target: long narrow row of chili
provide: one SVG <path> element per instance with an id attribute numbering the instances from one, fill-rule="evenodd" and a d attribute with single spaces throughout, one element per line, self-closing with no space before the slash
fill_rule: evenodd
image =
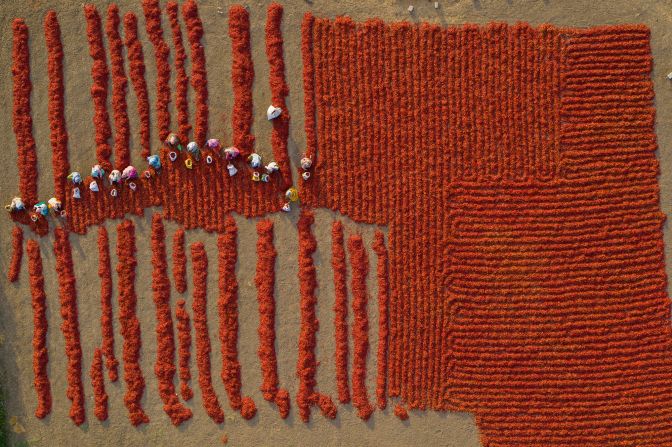
<path id="1" fill-rule="evenodd" d="M 175 51 L 174 62 L 176 74 L 175 87 L 175 107 L 177 112 L 178 134 L 182 142 L 186 141 L 189 137 L 191 129 L 191 125 L 189 121 L 189 112 L 188 97 L 189 79 L 185 68 L 186 54 L 181 30 L 179 20 L 179 7 L 177 2 L 169 1 L 166 5 L 166 9 L 170 24 Z"/>
<path id="2" fill-rule="evenodd" d="M 219 334 L 221 345 L 223 363 L 221 376 L 226 388 L 231 408 L 238 410 L 245 419 L 252 419 L 257 411 L 254 401 L 248 396 L 242 398 L 241 369 L 238 357 L 238 285 L 236 277 L 237 249 L 237 226 L 232 216 L 228 215 L 225 219 L 225 232 L 218 237 L 219 285 L 218 311 L 219 315 Z"/>
<path id="3" fill-rule="evenodd" d="M 185 234 L 184 229 L 178 228 L 173 235 L 172 255 L 173 261 L 172 271 L 175 288 L 178 293 L 184 293 L 187 287 L 186 272 L 186 267 L 185 238 Z"/>
<path id="4" fill-rule="evenodd" d="M 183 399 L 187 401 L 192 399 L 193 395 L 193 391 L 189 384 L 191 377 L 190 367 L 191 331 L 190 318 L 185 307 L 187 302 L 183 299 L 179 299 L 176 304 L 176 309 L 175 316 L 177 321 L 177 325 L 179 348 L 178 347 L 179 364 L 180 392 Z"/>
<path id="5" fill-rule="evenodd" d="M 282 186 L 284 190 L 292 185 L 292 176 L 287 147 L 290 117 L 286 102 L 286 97 L 289 93 L 289 88 L 285 76 L 285 67 L 283 55 L 283 40 L 281 27 L 283 14 L 283 7 L 277 3 L 272 3 L 268 8 L 265 32 L 266 46 L 266 52 L 270 68 L 269 80 L 273 105 L 282 109 L 282 113 L 272 121 L 273 128 L 271 138 L 272 149 L 275 160 L 279 164 L 282 177 Z"/>
<path id="6" fill-rule="evenodd" d="M 128 12 L 124 17 L 124 43 L 127 48 L 127 53 L 129 61 L 129 76 L 135 93 L 138 112 L 141 152 L 141 156 L 143 159 L 149 156 L 151 152 L 150 135 L 151 135 L 150 124 L 150 108 L 147 84 L 145 78 L 145 67 L 143 50 L 142 45 L 138 37 L 137 17 L 132 13 Z"/>
<path id="7" fill-rule="evenodd" d="M 86 4 L 84 10 L 87 26 L 87 37 L 89 45 L 89 53 L 93 61 L 91 72 L 93 83 L 91 87 L 91 93 L 93 101 L 94 111 L 93 123 L 95 132 L 96 154 L 97 161 L 103 169 L 108 171 L 113 167 L 110 161 L 111 149 L 109 141 L 112 135 L 107 107 L 108 83 L 108 71 L 100 15 L 94 5 Z"/>
<path id="8" fill-rule="evenodd" d="M 382 410 L 386 408 L 387 404 L 387 364 L 389 312 L 388 313 L 389 298 L 388 253 L 385 244 L 385 238 L 383 232 L 377 231 L 374 237 L 373 248 L 378 258 L 377 263 L 378 307 L 379 316 L 378 319 L 378 340 L 376 394 L 378 408 Z"/>
<path id="9" fill-rule="evenodd" d="M 203 147 L 206 141 L 208 133 L 208 88 L 206 68 L 205 50 L 201 43 L 201 39 L 204 31 L 202 22 L 198 14 L 198 10 L 197 3 L 193 0 L 187 0 L 182 6 L 182 11 L 187 29 L 188 40 L 190 44 L 191 68 L 191 75 L 190 79 L 192 87 L 195 93 L 195 99 L 194 140 L 200 147 Z"/>
<path id="10" fill-rule="evenodd" d="M 275 345 L 276 336 L 275 329 L 275 315 L 276 311 L 274 291 L 275 287 L 275 266 L 277 254 L 273 243 L 274 234 L 272 221 L 268 220 L 258 221 L 257 228 L 258 239 L 257 246 L 257 267 L 254 281 L 257 289 L 257 295 L 259 310 L 259 326 L 258 330 L 259 340 L 258 355 L 261 365 L 263 380 L 261 387 L 264 399 L 270 402 L 275 402 L 283 419 L 288 416 L 290 407 L 289 392 L 285 389 L 279 388 L 278 369 Z"/>
<path id="11" fill-rule="evenodd" d="M 369 268 L 367 254 L 364 248 L 362 237 L 358 235 L 351 235 L 348 241 L 348 248 L 350 257 L 352 276 L 351 280 L 352 302 L 354 321 L 352 332 L 354 344 L 352 379 L 353 395 L 353 404 L 357 408 L 359 417 L 364 420 L 368 420 L 374 410 L 369 401 L 366 386 L 366 363 L 369 345 L 368 336 L 368 321 L 367 308 L 368 294 L 366 286 L 366 280 Z"/>
<path id="12" fill-rule="evenodd" d="M 70 417 L 76 425 L 81 425 L 85 420 L 84 393 L 82 378 L 82 352 L 79 328 L 76 281 L 74 271 L 71 248 L 68 231 L 58 226 L 55 230 L 54 251 L 56 259 L 56 271 L 59 284 L 60 310 L 63 321 L 61 327 L 65 341 L 65 347 L 67 359 L 67 395 L 72 403 L 69 414 Z"/>
<path id="13" fill-rule="evenodd" d="M 335 344 L 335 364 L 338 399 L 341 404 L 349 403 L 351 399 L 349 387 L 348 368 L 348 309 L 347 284 L 346 271 L 347 271 L 343 229 L 343 224 L 339 221 L 334 221 L 332 225 L 332 266 L 334 282 L 334 304 L 333 308 L 334 314 Z"/>
<path id="14" fill-rule="evenodd" d="M 106 227 L 101 225 L 98 234 L 98 252 L 99 256 L 98 275 L 101 281 L 101 330 L 102 340 L 101 351 L 105 358 L 110 381 L 115 382 L 118 380 L 118 362 L 114 353 L 114 338 L 113 321 L 112 298 L 112 276 L 108 233 Z"/>
<path id="15" fill-rule="evenodd" d="M 90 377 L 94 394 L 94 414 L 99 421 L 104 421 L 108 419 L 108 396 L 105 390 L 103 367 L 103 356 L 101 348 L 95 347 L 90 373 Z"/>
<path id="16" fill-rule="evenodd" d="M 172 423 L 176 426 L 192 417 L 192 412 L 180 402 L 176 394 L 173 380 L 175 373 L 175 346 L 172 317 L 170 306 L 170 284 L 167 269 L 165 238 L 165 231 L 162 215 L 157 213 L 152 216 L 152 234 L 151 239 L 153 272 L 152 277 L 152 289 L 156 312 L 157 355 L 154 368 L 159 384 L 159 393 L 164 405 L 164 410 L 170 418 Z"/>
<path id="17" fill-rule="evenodd" d="M 16 18 L 12 23 L 13 35 L 12 58 L 13 92 L 13 126 L 17 147 L 17 160 L 19 179 L 19 190 L 21 198 L 29 207 L 37 202 L 37 183 L 38 179 L 37 162 L 37 154 L 35 142 L 32 132 L 32 121 L 30 99 L 32 88 L 30 77 L 30 55 L 28 41 L 29 37 L 28 28 L 24 20 Z"/>
<path id="18" fill-rule="evenodd" d="M 300 380 L 296 400 L 301 420 L 307 423 L 310 419 L 310 408 L 315 405 L 319 406 L 324 416 L 332 420 L 336 417 L 337 409 L 330 397 L 319 393 L 315 389 L 317 384 L 316 377 L 318 363 L 315 352 L 319 324 L 316 313 L 317 299 L 316 295 L 317 281 L 313 255 L 317 248 L 317 242 L 311 228 L 314 222 L 314 215 L 312 211 L 302 210 L 298 221 L 299 251 L 298 257 L 299 269 L 298 274 L 299 278 L 301 325 L 299 338 L 297 368 L 297 376 Z"/>
<path id="19" fill-rule="evenodd" d="M 253 151 L 255 138 L 251 131 L 253 119 L 252 98 L 252 89 L 254 77 L 254 69 L 251 52 L 250 41 L 250 23 L 248 11 L 242 5 L 234 5 L 229 10 L 229 34 L 232 45 L 232 65 L 231 70 L 234 101 L 232 116 L 233 126 L 233 145 L 241 151 L 241 155 L 246 156 Z"/>
<path id="20" fill-rule="evenodd" d="M 50 127 L 50 141 L 52 149 L 52 165 L 55 197 L 65 201 L 65 181 L 70 169 L 68 157 L 68 137 L 65 119 L 64 94 L 63 59 L 64 54 L 61 39 L 60 25 L 55 11 L 49 11 L 46 16 L 44 25 L 48 59 L 48 75 L 49 79 L 48 98 L 49 123 Z"/>
<path id="21" fill-rule="evenodd" d="M 198 381 L 202 396 L 203 405 L 209 416 L 218 424 L 224 422 L 224 413 L 212 385 L 210 356 L 211 348 L 207 320 L 207 281 L 208 259 L 203 243 L 198 242 L 191 245 L 194 290 L 192 306 L 196 345 L 196 353 L 198 372 Z"/>
<path id="22" fill-rule="evenodd" d="M 306 141 L 304 155 L 311 160 L 316 165 L 317 143 L 316 127 L 315 78 L 315 72 L 313 52 L 313 33 L 315 18 L 309 11 L 304 16 L 301 27 L 301 46 L 303 66 L 304 116 L 304 128 Z M 309 184 L 301 178 L 299 181 L 300 188 L 302 195 L 302 201 L 314 206 L 316 199 L 314 189 L 309 186 L 314 186 L 316 178 L 311 179 Z"/>
<path id="23" fill-rule="evenodd" d="M 123 170 L 130 164 L 130 154 L 129 149 L 130 127 L 127 109 L 126 93 L 128 84 L 124 68 L 123 47 L 123 43 L 119 31 L 120 19 L 118 6 L 113 3 L 108 7 L 106 25 L 106 34 L 108 38 L 112 76 L 112 105 L 115 131 L 114 136 L 114 165 L 116 169 Z"/>
<path id="24" fill-rule="evenodd" d="M 141 406 L 141 401 L 145 386 L 145 382 L 140 365 L 141 334 L 139 321 L 136 313 L 137 299 L 135 288 L 135 271 L 137 263 L 136 256 L 135 227 L 132 221 L 126 219 L 117 226 L 118 239 L 117 244 L 117 252 L 118 262 L 117 266 L 119 298 L 119 317 L 122 337 L 124 338 L 123 349 L 123 359 L 124 379 L 127 385 L 124 401 L 129 413 L 128 416 L 130 421 L 134 426 L 149 422 L 149 418 Z"/>
<path id="25" fill-rule="evenodd" d="M 18 280 L 22 263 L 23 255 L 23 240 L 24 238 L 23 229 L 17 225 L 12 229 L 12 254 L 8 271 L 7 277 L 10 282 L 15 282 Z"/>
<path id="26" fill-rule="evenodd" d="M 46 297 L 44 286 L 43 266 L 39 244 L 34 239 L 29 239 L 26 244 L 26 249 L 28 257 L 28 267 L 30 279 L 30 288 L 32 300 L 33 318 L 33 360 L 34 386 L 37 394 L 38 404 L 34 415 L 41 419 L 47 416 L 51 411 L 52 404 L 51 387 L 47 367 L 49 359 L 47 344 L 48 323 L 46 313 Z"/>
<path id="27" fill-rule="evenodd" d="M 170 114 L 170 68 L 169 61 L 170 51 L 168 46 L 164 39 L 161 21 L 161 8 L 158 0 L 143 0 L 142 5 L 145 18 L 146 33 L 154 49 L 154 53 L 157 70 L 156 92 L 156 101 L 155 105 L 156 113 L 156 122 L 158 137 L 162 142 L 170 131 L 170 125 L 171 121 Z"/>

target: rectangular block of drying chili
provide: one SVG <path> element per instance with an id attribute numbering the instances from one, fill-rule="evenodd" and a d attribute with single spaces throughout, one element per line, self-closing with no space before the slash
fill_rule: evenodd
<path id="1" fill-rule="evenodd" d="M 312 178 L 300 183 L 303 205 L 331 208 L 359 222 L 389 225 L 388 252 L 389 286 L 387 376 L 387 394 L 403 401 L 394 412 L 408 418 L 407 408 L 449 409 L 474 412 L 485 445 L 511 446 L 530 445 L 664 445 L 672 443 L 672 431 L 666 421 L 672 413 L 672 343 L 665 278 L 658 186 L 649 29 L 641 25 L 611 26 L 586 29 L 500 24 L 443 27 L 429 24 L 355 22 L 347 18 L 323 19 L 307 15 L 302 26 L 307 152 L 313 159 Z"/>

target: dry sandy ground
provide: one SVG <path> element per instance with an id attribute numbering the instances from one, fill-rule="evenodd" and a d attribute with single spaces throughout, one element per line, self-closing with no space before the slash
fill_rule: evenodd
<path id="1" fill-rule="evenodd" d="M 100 344 L 100 311 L 95 230 L 85 237 L 73 237 L 88 423 L 76 428 L 67 417 L 69 402 L 66 397 L 66 368 L 51 237 L 40 239 L 45 270 L 49 326 L 49 374 L 54 402 L 52 414 L 42 422 L 33 416 L 36 400 L 32 384 L 32 315 L 25 260 L 19 283 L 9 284 L 6 279 L 12 222 L 6 218 L 0 219 L 0 366 L 8 395 L 8 414 L 16 416 L 27 431 L 14 437 L 35 446 L 92 445 L 154 445 L 158 446 L 221 445 L 221 437 L 227 433 L 230 445 L 435 445 L 467 447 L 480 445 L 472 415 L 455 413 L 413 412 L 409 421 L 402 423 L 388 411 L 375 413 L 368 423 L 360 422 L 351 406 L 340 406 L 336 421 L 326 421 L 316 410 L 311 424 L 302 424 L 294 412 L 283 422 L 274 407 L 264 401 L 258 389 L 261 378 L 256 350 L 258 314 L 254 284 L 256 222 L 237 217 L 239 228 L 240 337 L 239 346 L 243 375 L 243 392 L 252 396 L 260 409 L 257 418 L 247 422 L 229 408 L 219 375 L 221 360 L 217 339 L 216 296 L 217 291 L 215 236 L 196 231 L 188 233 L 188 242 L 205 241 L 209 256 L 209 315 L 214 385 L 227 414 L 226 422 L 218 427 L 204 412 L 195 380 L 195 398 L 188 404 L 194 411 L 193 419 L 175 430 L 162 410 L 153 369 L 156 354 L 155 311 L 150 292 L 149 213 L 136 221 L 139 262 L 136 284 L 139 299 L 138 310 L 143 335 L 142 366 L 147 384 L 143 403 L 152 423 L 134 429 L 128 422 L 123 404 L 124 383 L 106 384 L 110 400 L 110 420 L 102 425 L 93 416 L 92 390 L 87 376 L 94 348 Z M 304 145 L 300 45 L 300 22 L 305 11 L 328 17 L 347 14 L 358 21 L 375 16 L 386 20 L 430 21 L 446 24 L 526 21 L 571 26 L 642 22 L 652 28 L 652 45 L 656 63 L 653 75 L 658 109 L 657 124 L 661 159 L 662 209 L 667 213 L 672 192 L 672 151 L 668 151 L 672 136 L 667 124 L 672 118 L 672 84 L 664 77 L 672 68 L 672 2 L 661 0 L 440 0 L 440 9 L 434 10 L 433 1 L 415 0 L 413 15 L 407 12 L 409 0 L 316 0 L 312 2 L 286 1 L 283 28 L 290 94 L 288 102 L 292 118 L 289 153 L 296 164 Z M 66 110 L 71 165 L 85 172 L 94 162 L 90 66 L 81 1 L 67 0 L 5 0 L 0 3 L 0 135 L 1 197 L 5 202 L 17 192 L 16 153 L 11 121 L 11 22 L 14 17 L 25 17 L 31 31 L 32 106 L 40 169 L 39 189 L 41 197 L 50 198 L 52 183 L 48 124 L 46 58 L 42 22 L 48 8 L 58 11 L 65 50 Z M 296 219 L 296 213 L 274 217 L 278 252 L 277 325 L 280 380 L 294 398 L 297 387 L 295 371 L 299 325 Z M 218 7 L 227 7 L 230 1 L 204 0 L 198 3 L 206 32 L 204 40 L 209 81 L 211 135 L 229 140 L 231 107 L 230 62 L 227 15 L 218 13 Z M 319 245 L 316 261 L 318 266 L 320 327 L 318 349 L 318 387 L 321 392 L 336 396 L 333 361 L 333 287 L 329 262 L 331 213 L 320 211 L 315 228 Z M 256 108 L 255 131 L 259 153 L 270 154 L 270 127 L 263 115 L 269 101 L 268 70 L 264 49 L 264 24 L 267 1 L 245 1 L 251 13 L 253 54 L 256 74 L 254 97 Z M 140 19 L 152 105 L 155 97 L 153 54 Z M 373 298 L 369 306 L 372 352 L 376 350 L 376 311 Z M 140 0 L 118 0 L 122 13 L 133 10 L 141 17 Z M 137 113 L 131 112 L 132 152 L 137 162 Z M 369 246 L 374 229 L 347 222 L 347 232 L 362 231 Z M 371 396 L 374 390 L 375 361 L 370 354 L 368 381 Z M 115 222 L 108 222 L 113 252 L 116 242 Z M 117 358 L 121 357 L 121 339 L 115 318 Z M 129 93 L 129 110 L 136 110 L 135 96 Z M 375 282 L 370 274 L 370 293 L 375 298 Z M 95 0 L 102 13 L 108 3 Z M 169 237 L 177 226 L 168 223 Z M 179 295 L 172 293 L 173 306 Z M 370 253 L 372 268 L 376 258 Z M 192 375 L 196 373 L 192 358 Z"/>

